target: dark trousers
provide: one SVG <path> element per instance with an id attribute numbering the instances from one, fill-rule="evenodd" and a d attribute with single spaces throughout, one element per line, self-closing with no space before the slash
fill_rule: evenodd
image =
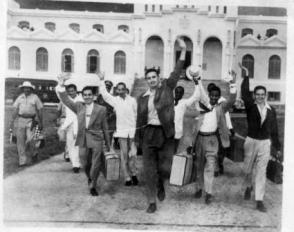
<path id="1" fill-rule="evenodd" d="M 164 134 L 163 128 L 160 126 L 149 126 L 149 125 L 145 128 L 144 132 L 142 148 L 143 153 L 143 157 L 144 175 L 146 183 L 146 193 L 149 203 L 156 203 L 156 197 L 158 185 L 164 183 L 164 179 L 169 178 L 170 174 L 173 153 L 174 151 L 174 138 L 166 138 Z"/>
<path id="2" fill-rule="evenodd" d="M 98 146 L 94 148 L 80 148 L 80 156 L 86 175 L 90 180 L 91 178 L 91 183 L 90 187 L 92 188 L 96 188 L 97 184 L 97 180 L 99 176 L 102 166 L 102 160 L 101 158 L 103 146 L 103 141 L 102 141 L 100 142 L 99 142 Z"/>
<path id="3" fill-rule="evenodd" d="M 177 152 L 180 140 L 181 139 L 174 139 L 174 151 L 175 155 Z"/>

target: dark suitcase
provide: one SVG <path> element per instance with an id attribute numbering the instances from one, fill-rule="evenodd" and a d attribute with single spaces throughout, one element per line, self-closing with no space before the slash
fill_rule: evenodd
<path id="1" fill-rule="evenodd" d="M 245 138 L 237 134 L 231 138 L 230 141 L 230 148 L 228 149 L 227 150 L 226 154 L 227 158 L 228 158 L 234 162 L 243 162 L 244 160 L 244 144 Z"/>
<path id="2" fill-rule="evenodd" d="M 278 160 L 274 158 L 273 158 L 268 162 L 266 174 L 268 179 L 277 184 L 282 184 L 283 182 L 283 164 Z"/>

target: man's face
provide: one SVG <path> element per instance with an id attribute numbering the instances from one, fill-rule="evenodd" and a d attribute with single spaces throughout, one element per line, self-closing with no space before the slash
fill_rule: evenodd
<path id="1" fill-rule="evenodd" d="M 105 82 L 105 85 L 107 92 L 110 92 L 112 87 L 111 83 L 109 82 Z"/>
<path id="2" fill-rule="evenodd" d="M 32 88 L 28 87 L 23 87 L 23 91 L 25 95 L 30 95 L 32 92 Z"/>
<path id="3" fill-rule="evenodd" d="M 254 97 L 257 104 L 263 104 L 265 103 L 266 93 L 263 89 L 259 89 L 254 93 Z"/>
<path id="4" fill-rule="evenodd" d="M 146 75 L 145 79 L 146 79 L 149 86 L 149 88 L 153 89 L 156 88 L 157 88 L 157 85 L 158 87 L 160 81 L 159 78 L 159 77 L 156 72 L 150 72 Z"/>
<path id="5" fill-rule="evenodd" d="M 71 98 L 75 98 L 77 94 L 77 92 L 75 88 L 73 87 L 69 87 L 71 88 L 67 88 L 67 93 Z"/>
<path id="6" fill-rule="evenodd" d="M 116 91 L 118 96 L 119 96 L 123 98 L 126 96 L 126 87 L 125 89 L 124 85 L 118 85 Z"/>
<path id="7" fill-rule="evenodd" d="M 210 100 L 210 104 L 213 105 L 217 104 L 220 97 L 220 95 L 219 91 L 215 90 L 214 90 L 210 92 L 209 95 Z"/>
<path id="8" fill-rule="evenodd" d="M 82 94 L 84 102 L 86 103 L 84 104 L 91 104 L 94 100 L 94 95 L 92 91 L 87 89 L 85 90 L 84 90 Z"/>
<path id="9" fill-rule="evenodd" d="M 175 91 L 175 100 L 179 100 L 183 97 L 183 93 L 184 93 L 182 89 L 180 88 L 176 88 Z"/>

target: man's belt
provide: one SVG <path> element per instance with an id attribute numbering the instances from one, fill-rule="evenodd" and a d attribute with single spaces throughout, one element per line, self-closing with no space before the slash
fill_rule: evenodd
<path id="1" fill-rule="evenodd" d="M 199 131 L 198 134 L 202 136 L 208 136 L 217 135 L 217 134 L 216 130 L 215 132 L 203 132 Z"/>
<path id="2" fill-rule="evenodd" d="M 148 124 L 147 127 L 160 128 L 162 128 L 162 125 L 158 125 Z"/>
<path id="3" fill-rule="evenodd" d="M 25 118 L 31 118 L 31 119 L 35 118 L 35 115 L 28 115 L 22 114 L 24 115 L 18 114 L 18 117 Z"/>

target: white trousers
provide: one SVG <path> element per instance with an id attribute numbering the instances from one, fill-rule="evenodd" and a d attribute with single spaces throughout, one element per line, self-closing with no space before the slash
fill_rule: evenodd
<path id="1" fill-rule="evenodd" d="M 69 157 L 71 161 L 73 167 L 78 167 L 82 166 L 80 164 L 79 151 L 79 147 L 77 146 L 75 146 L 76 139 L 74 136 L 74 130 L 72 125 L 66 129 L 66 145 L 68 152 Z"/>
<path id="2" fill-rule="evenodd" d="M 245 152 L 244 167 L 245 179 L 244 183 L 245 187 L 249 187 L 254 186 L 255 192 L 255 200 L 262 201 L 265 193 L 266 177 L 266 170 L 268 162 L 270 158 L 270 151 L 271 143 L 270 139 L 262 140 L 258 140 L 247 137 L 244 144 L 244 154 Z"/>

